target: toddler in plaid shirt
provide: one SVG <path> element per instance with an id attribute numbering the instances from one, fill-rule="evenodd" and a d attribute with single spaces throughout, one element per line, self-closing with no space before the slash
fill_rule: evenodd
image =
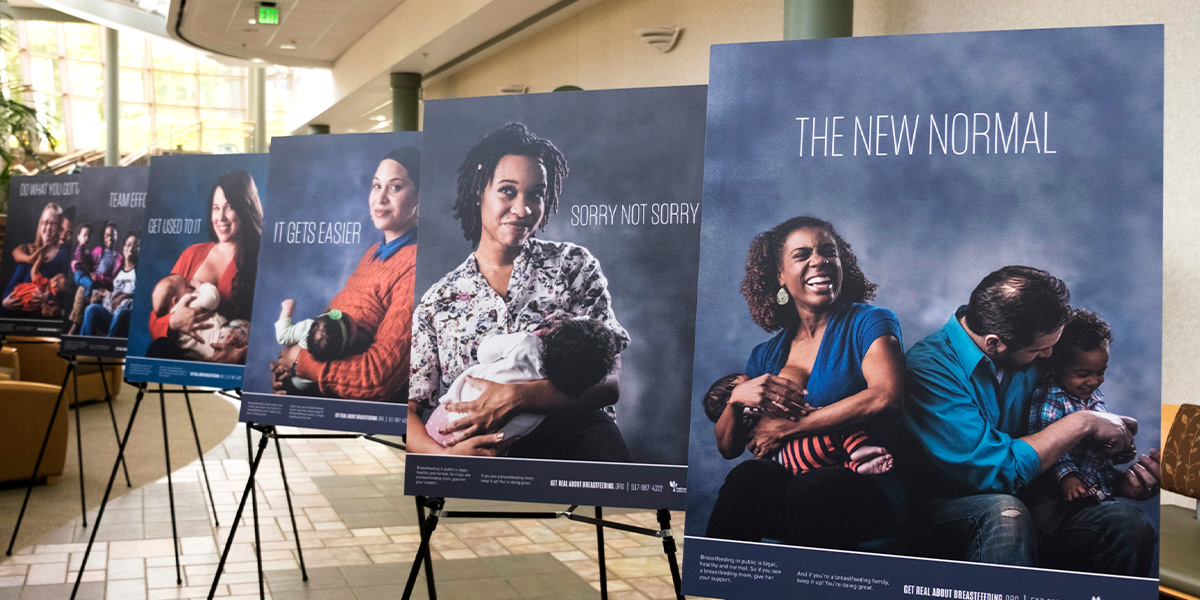
<path id="1" fill-rule="evenodd" d="M 1111 333 L 1109 325 L 1093 312 L 1082 309 L 1071 309 L 1062 333 L 1049 360 L 1048 383 L 1035 391 L 1029 422 L 1029 434 L 1037 432 L 1070 413 L 1085 410 L 1108 412 L 1099 391 L 1108 364 Z M 1085 440 L 1073 448 L 1049 469 L 1057 480 L 1064 500 L 1073 507 L 1091 505 L 1113 498 L 1117 479 L 1122 473 L 1115 469 L 1113 458 L 1105 449 Z"/>

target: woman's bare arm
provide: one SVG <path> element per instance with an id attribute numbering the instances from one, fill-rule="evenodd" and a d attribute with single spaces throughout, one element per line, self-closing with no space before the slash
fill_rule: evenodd
<path id="1" fill-rule="evenodd" d="M 764 415 L 751 434 L 751 448 L 759 457 L 769 454 L 791 439 L 840 431 L 854 431 L 887 415 L 898 413 L 902 406 L 904 373 L 904 361 L 899 341 L 895 336 L 885 335 L 873 341 L 862 361 L 862 374 L 868 386 L 863 391 L 822 407 L 795 421 L 787 418 Z"/>
<path id="2" fill-rule="evenodd" d="M 742 418 L 743 408 L 729 401 L 714 427 L 718 450 L 725 459 L 733 459 L 742 455 L 750 439 L 749 433 L 742 424 Z"/>

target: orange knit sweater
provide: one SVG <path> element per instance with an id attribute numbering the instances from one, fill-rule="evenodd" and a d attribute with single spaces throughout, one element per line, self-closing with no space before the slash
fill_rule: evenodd
<path id="1" fill-rule="evenodd" d="M 368 249 L 347 281 L 343 290 L 332 299 L 329 306 L 346 313 L 360 330 L 374 333 L 374 343 L 364 352 L 344 359 L 323 363 L 315 361 L 307 351 L 301 352 L 297 366 L 297 375 L 318 383 L 321 393 L 347 399 L 374 401 L 407 401 L 407 395 L 412 317 L 414 302 L 416 243 L 402 248 L 389 258 L 381 261 L 373 258 L 377 244 Z"/>

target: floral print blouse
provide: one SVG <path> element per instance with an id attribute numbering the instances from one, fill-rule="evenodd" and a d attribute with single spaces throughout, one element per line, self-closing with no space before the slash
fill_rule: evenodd
<path id="1" fill-rule="evenodd" d="M 571 243 L 529 239 L 514 262 L 506 299 L 497 294 L 478 270 L 474 254 L 430 288 L 423 296 L 414 317 L 409 399 L 430 408 L 435 408 L 441 392 L 468 368 L 477 362 L 477 350 L 483 339 L 492 335 L 534 331 L 547 318 L 561 313 L 594 318 L 605 322 L 619 338 L 618 346 L 621 351 L 629 344 L 629 335 L 616 319 L 600 264 L 585 248 Z"/>

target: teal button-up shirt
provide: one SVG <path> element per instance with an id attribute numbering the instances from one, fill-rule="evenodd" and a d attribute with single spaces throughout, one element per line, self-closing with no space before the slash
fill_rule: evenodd
<path id="1" fill-rule="evenodd" d="M 1036 451 L 1019 437 L 1025 435 L 1030 403 L 1039 378 L 1038 369 L 1006 370 L 999 379 L 995 365 L 972 340 L 955 315 L 945 326 L 914 345 L 906 354 L 906 401 L 903 421 L 928 459 L 940 473 L 969 490 L 981 493 L 1014 493 L 1030 483 L 1041 471 L 1041 463 Z"/>

